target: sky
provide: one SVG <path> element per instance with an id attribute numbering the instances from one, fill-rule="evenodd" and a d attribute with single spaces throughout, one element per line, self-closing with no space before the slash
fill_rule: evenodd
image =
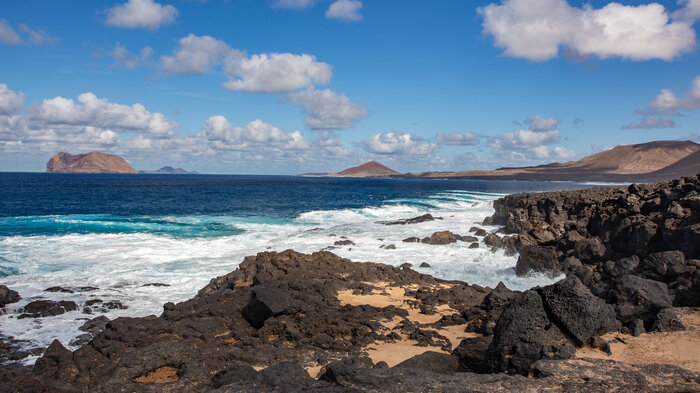
<path id="1" fill-rule="evenodd" d="M 55 2 L 25 0 L 3 1 L 0 7 L 0 171 L 44 171 L 46 161 L 60 150 L 74 154 L 97 151 L 121 155 L 136 169 L 151 170 L 168 165 L 206 173 L 255 174 L 297 174 L 307 172 L 335 172 L 373 159 L 402 172 L 485 169 L 569 161 L 619 145 L 661 140 L 700 140 L 700 48 L 697 35 L 700 24 L 700 0 L 649 2 L 642 1 L 502 0 L 483 1 L 461 0 L 422 1 L 406 0 L 81 0 Z"/>

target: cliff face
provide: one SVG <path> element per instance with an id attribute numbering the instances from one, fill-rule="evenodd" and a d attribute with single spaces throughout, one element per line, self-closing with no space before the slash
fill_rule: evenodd
<path id="1" fill-rule="evenodd" d="M 95 152 L 84 154 L 73 155 L 65 152 L 60 152 L 51 158 L 47 163 L 46 168 L 47 173 L 139 173 L 134 169 L 122 158 L 118 156 L 110 154 Z"/>

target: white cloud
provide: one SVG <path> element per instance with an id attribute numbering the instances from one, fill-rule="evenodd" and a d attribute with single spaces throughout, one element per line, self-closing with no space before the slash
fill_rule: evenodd
<path id="1" fill-rule="evenodd" d="M 519 130 L 513 133 L 506 133 L 496 138 L 502 148 L 510 150 L 528 149 L 542 145 L 555 143 L 559 141 L 559 130 L 555 130 L 540 132 L 529 130 Z"/>
<path id="2" fill-rule="evenodd" d="M 28 41 L 28 43 L 33 45 L 54 44 L 58 43 L 60 41 L 57 37 L 52 37 L 43 30 L 37 31 L 30 29 L 27 25 L 20 23 L 19 26 L 19 30 L 25 37 Z M 17 45 L 25 43 L 25 39 L 20 36 L 6 20 L 0 18 L 0 43 L 11 45 Z"/>
<path id="3" fill-rule="evenodd" d="M 337 0 L 331 4 L 325 14 L 325 17 L 331 19 L 340 19 L 350 21 L 361 21 L 363 18 L 360 12 L 362 6 L 362 2 L 358 0 Z"/>
<path id="4" fill-rule="evenodd" d="M 38 45 L 48 44 L 51 45 L 58 43 L 60 40 L 55 37 L 51 37 L 49 34 L 42 30 L 34 31 L 24 24 L 20 24 L 19 28 L 23 33 L 27 35 L 31 44 Z"/>
<path id="5" fill-rule="evenodd" d="M 501 5 L 493 3 L 477 9 L 483 18 L 484 33 L 494 36 L 495 45 L 505 49 L 506 55 L 537 61 L 544 61 L 558 56 L 561 47 L 578 56 L 619 57 L 635 60 L 659 59 L 670 60 L 693 49 L 696 41 L 696 35 L 690 24 L 682 21 L 672 21 L 663 6 L 657 3 L 635 6 L 628 6 L 617 3 L 610 3 L 598 10 L 587 4 L 581 8 L 573 7 L 565 0 L 503 0 Z"/>
<path id="6" fill-rule="evenodd" d="M 142 48 L 139 54 L 131 53 L 126 47 L 117 42 L 114 47 L 109 53 L 110 56 L 114 58 L 114 66 L 126 69 L 134 69 L 150 63 L 152 61 L 153 49 L 149 46 Z"/>
<path id="7" fill-rule="evenodd" d="M 210 36 L 197 36 L 192 33 L 178 41 L 178 47 L 174 50 L 172 56 L 161 56 L 161 67 L 164 74 L 176 74 L 180 75 L 189 74 L 203 74 L 211 71 L 214 66 L 221 65 L 228 57 L 230 62 L 235 62 L 245 55 L 241 52 L 229 47 L 224 41 L 218 40 Z"/>
<path id="8" fill-rule="evenodd" d="M 365 150 L 371 153 L 391 155 L 402 155 L 417 158 L 429 156 L 433 156 L 438 150 L 437 144 L 425 141 L 421 138 L 411 134 L 400 131 L 393 130 L 386 133 L 379 133 L 369 137 L 363 141 L 362 145 Z"/>
<path id="9" fill-rule="evenodd" d="M 688 94 L 685 98 L 680 98 L 675 95 L 671 89 L 662 89 L 660 94 L 655 99 L 652 103 L 649 104 L 645 110 L 636 111 L 639 113 L 646 114 L 677 114 L 679 110 L 691 110 L 700 108 L 700 75 L 693 79 L 691 88 Z"/>
<path id="10" fill-rule="evenodd" d="M 6 84 L 0 84 L 0 116 L 7 116 L 12 115 L 18 112 L 22 106 L 25 100 L 25 96 L 22 92 L 16 93 L 8 88 Z"/>
<path id="11" fill-rule="evenodd" d="M 574 151 L 563 147 L 557 146 L 552 149 L 551 157 L 556 160 L 565 161 L 569 161 L 577 158 L 578 154 Z"/>
<path id="12" fill-rule="evenodd" d="M 282 8 L 301 9 L 308 8 L 314 5 L 317 0 L 276 0 L 271 4 L 275 7 Z"/>
<path id="13" fill-rule="evenodd" d="M 673 13 L 673 18 L 675 19 L 684 21 L 691 24 L 700 19 L 700 0 L 678 0 L 679 4 L 683 4 L 685 6 L 677 11 Z"/>
<path id="14" fill-rule="evenodd" d="M 99 98 L 91 92 L 86 92 L 78 96 L 78 102 L 58 96 L 54 98 L 44 100 L 41 104 L 33 105 L 29 111 L 29 119 L 31 123 L 39 127 L 56 126 L 79 126 L 92 127 L 120 132 L 143 132 L 158 137 L 168 137 L 174 135 L 177 128 L 177 123 L 167 119 L 163 114 L 150 112 L 142 105 L 137 103 L 131 106 L 111 103 L 105 98 Z"/>
<path id="15" fill-rule="evenodd" d="M 671 119 L 667 117 L 663 117 L 659 118 L 650 116 L 644 118 L 639 122 L 632 122 L 628 124 L 621 127 L 621 129 L 641 129 L 664 128 L 675 128 L 675 122 Z"/>
<path id="16" fill-rule="evenodd" d="M 17 45 L 23 43 L 22 39 L 7 21 L 3 19 L 0 19 L 0 43 L 11 45 Z"/>
<path id="17" fill-rule="evenodd" d="M 474 133 L 467 132 L 465 133 L 442 133 L 437 135 L 436 140 L 439 145 L 451 145 L 464 146 L 475 145 L 479 144 L 479 136 Z"/>
<path id="18" fill-rule="evenodd" d="M 291 150 L 308 148 L 308 144 L 303 138 L 299 131 L 288 133 L 280 128 L 264 122 L 258 119 L 253 121 L 242 127 L 235 127 L 223 116 L 211 116 L 206 122 L 202 129 L 202 133 L 207 139 L 213 148 L 219 150 L 232 150 L 247 151 L 257 147 L 272 147 Z"/>
<path id="19" fill-rule="evenodd" d="M 242 59 L 236 63 L 227 65 L 227 70 L 233 74 L 223 85 L 225 88 L 233 91 L 279 93 L 294 91 L 304 87 L 308 87 L 318 84 L 324 85 L 330 82 L 332 75 L 331 66 L 325 63 L 316 61 L 315 56 L 305 54 L 299 55 L 288 53 L 257 54 Z"/>
<path id="20" fill-rule="evenodd" d="M 311 87 L 317 84 L 324 85 L 330 82 L 332 75 L 332 67 L 326 63 L 317 61 L 314 55 L 303 54 L 281 53 L 265 53 L 248 56 L 246 52 L 232 48 L 223 41 L 207 36 L 198 36 L 191 34 L 179 40 L 177 47 L 171 56 L 161 56 L 161 73 L 168 75 L 203 74 L 211 71 L 215 66 L 221 66 L 223 71 L 228 75 L 228 80 L 222 84 L 225 88 L 234 91 L 272 93 L 292 92 L 305 87 Z"/>
<path id="21" fill-rule="evenodd" d="M 155 30 L 162 26 L 173 23 L 178 14 L 177 9 L 171 5 L 163 5 L 152 0 L 128 0 L 126 3 L 115 6 L 107 11 L 107 16 L 106 23 L 112 26 L 132 29 L 141 28 Z"/>
<path id="22" fill-rule="evenodd" d="M 561 121 L 559 118 L 544 118 L 539 115 L 536 115 L 527 117 L 524 122 L 529 125 L 531 130 L 536 131 L 548 131 L 556 129 L 559 125 Z"/>
<path id="23" fill-rule="evenodd" d="M 354 122 L 367 116 L 367 112 L 363 105 L 352 103 L 345 95 L 341 94 L 340 95 L 329 89 L 321 90 L 308 89 L 295 93 L 289 93 L 290 102 L 301 106 L 307 115 L 305 123 L 310 129 L 344 129 L 350 127 Z"/>

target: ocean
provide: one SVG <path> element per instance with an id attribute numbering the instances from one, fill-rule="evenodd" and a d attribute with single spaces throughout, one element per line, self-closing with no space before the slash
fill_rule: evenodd
<path id="1" fill-rule="evenodd" d="M 24 341 L 26 348 L 47 346 L 55 338 L 71 349 L 77 348 L 70 342 L 83 332 L 77 328 L 86 320 L 103 314 L 108 317 L 160 315 L 163 303 L 184 301 L 194 295 L 214 277 L 234 271 L 244 257 L 264 251 L 294 250 L 308 253 L 326 249 L 351 260 L 380 262 L 396 266 L 410 262 L 415 270 L 446 279 L 455 279 L 492 288 L 501 280 L 510 288 L 521 290 L 555 281 L 544 276 L 516 277 L 513 269 L 518 258 L 487 250 L 483 244 L 472 250 L 463 242 L 442 246 L 401 242 L 405 238 L 430 236 L 434 231 L 448 230 L 465 236 L 474 224 L 494 233 L 499 227 L 480 225 L 484 218 L 493 214 L 492 200 L 510 193 L 586 187 L 591 185 L 563 182 L 326 178 L 290 176 L 189 175 L 131 175 L 0 173 L 0 283 L 18 291 L 23 300 L 10 306 L 0 318 L 0 334 Z M 18 308 L 35 299 L 74 300 L 80 309 L 57 316 L 33 319 L 18 319 Z M 88 301 L 94 300 L 117 301 L 126 306 L 90 314 L 81 311 Z M 443 219 L 408 225 L 383 225 L 386 221 L 409 218 L 427 213 Z M 44 291 L 56 286 L 72 289 L 73 293 Z M 338 246 L 334 243 L 346 239 L 355 244 Z M 430 264 L 428 268 L 418 267 L 423 262 Z M 397 249 L 382 248 L 393 243 Z"/>

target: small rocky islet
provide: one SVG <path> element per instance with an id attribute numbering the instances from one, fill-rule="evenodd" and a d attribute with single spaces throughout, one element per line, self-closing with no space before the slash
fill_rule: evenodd
<path id="1" fill-rule="evenodd" d="M 293 251 L 265 252 L 246 258 L 234 272 L 215 278 L 192 299 L 178 304 L 166 303 L 161 316 L 92 320 L 84 329 L 92 339 L 72 353 L 55 340 L 32 367 L 8 365 L 0 369 L 0 391 L 103 392 L 147 391 L 188 392 L 328 391 L 333 392 L 384 391 L 475 392 L 524 391 L 606 392 L 612 390 L 674 392 L 700 391 L 700 315 L 700 180 L 696 175 L 658 184 L 510 195 L 494 202 L 495 214 L 483 223 L 503 226 L 499 233 L 489 233 L 478 227 L 468 229 L 471 236 L 440 232 L 416 241 L 437 245 L 468 241 L 519 256 L 515 273 L 525 276 L 533 271 L 564 278 L 554 284 L 525 291 L 512 291 L 500 284 L 494 289 L 431 277 L 410 268 L 349 261 L 326 251 L 304 254 Z M 1 306 L 18 301 L 20 294 L 0 285 Z M 390 224 L 408 225 L 411 219 Z M 67 306 L 43 304 L 48 309 Z"/>

